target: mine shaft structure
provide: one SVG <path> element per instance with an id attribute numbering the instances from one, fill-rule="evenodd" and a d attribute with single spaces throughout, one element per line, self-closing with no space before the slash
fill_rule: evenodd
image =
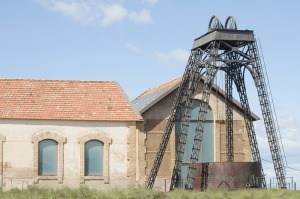
<path id="1" fill-rule="evenodd" d="M 250 72 L 256 86 L 267 136 L 276 176 L 279 187 L 286 188 L 285 175 L 285 168 L 283 163 L 283 159 L 279 143 L 278 134 L 271 106 L 266 83 L 258 49 L 257 44 L 253 31 L 249 30 L 238 30 L 236 22 L 232 16 L 228 17 L 224 27 L 217 16 L 213 16 L 210 20 L 207 33 L 194 40 L 189 59 L 180 85 L 173 103 L 172 107 L 158 151 L 145 186 L 152 188 L 162 161 L 177 115 L 180 111 L 180 107 L 184 106 L 182 119 L 181 130 L 177 141 L 176 154 L 176 158 L 170 185 L 170 190 L 174 189 L 178 184 L 178 178 L 181 174 L 181 169 L 183 161 L 183 157 L 186 147 L 188 130 L 190 121 L 194 94 L 202 78 L 205 82 L 202 91 L 202 99 L 196 127 L 194 141 L 187 174 L 185 188 L 188 189 L 193 189 L 196 170 L 195 163 L 197 163 L 201 148 L 203 137 L 204 125 L 206 117 L 211 90 L 216 75 L 219 70 L 224 71 L 225 75 L 225 93 L 226 115 L 226 138 L 227 162 L 234 162 L 233 127 L 233 101 L 232 92 L 234 83 L 237 90 L 242 108 L 251 150 L 252 161 L 261 163 L 261 159 L 246 91 L 245 80 L 245 73 Z M 261 187 L 266 189 L 266 183 L 263 169 L 261 169 Z"/>

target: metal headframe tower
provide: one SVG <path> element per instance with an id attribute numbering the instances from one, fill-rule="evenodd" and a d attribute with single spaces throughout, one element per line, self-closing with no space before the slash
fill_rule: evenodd
<path id="1" fill-rule="evenodd" d="M 192 150 L 185 187 L 188 189 L 193 189 L 196 169 L 194 165 L 197 163 L 203 138 L 204 125 L 212 86 L 218 70 L 224 71 L 225 76 L 226 126 L 226 136 L 227 162 L 234 162 L 233 143 L 233 121 L 232 96 L 233 84 L 235 84 L 241 103 L 252 155 L 252 161 L 261 163 L 261 159 L 248 101 L 245 84 L 245 74 L 248 70 L 254 81 L 257 91 L 268 140 L 277 180 L 279 187 L 286 188 L 285 175 L 285 171 L 274 118 L 271 106 L 266 83 L 262 66 L 257 45 L 253 31 L 249 30 L 238 30 L 236 22 L 232 16 L 228 17 L 224 27 L 217 16 L 213 16 L 210 20 L 207 33 L 194 40 L 190 56 L 183 77 L 182 81 L 172 106 L 171 112 L 153 165 L 146 183 L 147 188 L 152 188 L 154 183 L 166 149 L 177 114 L 179 113 L 180 105 L 184 105 L 184 112 L 182 120 L 182 126 L 177 143 L 176 159 L 171 180 L 170 190 L 174 189 L 178 182 L 178 177 L 181 173 L 181 168 L 185 149 L 193 102 L 193 98 L 201 78 L 204 79 L 204 85 L 202 91 L 202 98 Z M 266 184 L 263 169 L 261 169 L 262 182 L 261 183 L 262 187 L 266 188 Z"/>

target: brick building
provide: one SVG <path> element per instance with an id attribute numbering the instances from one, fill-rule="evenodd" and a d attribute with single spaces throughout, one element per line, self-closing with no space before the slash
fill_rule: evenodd
<path id="1" fill-rule="evenodd" d="M 142 120 L 141 116 L 132 105 L 128 98 L 118 83 L 113 81 L 69 81 L 14 79 L 0 79 L 0 165 L 1 185 L 6 189 L 18 187 L 23 188 L 32 184 L 55 187 L 67 186 L 76 187 L 83 185 L 100 189 L 106 189 L 114 187 L 124 187 L 139 180 L 137 173 L 137 151 L 139 135 L 137 126 Z"/>

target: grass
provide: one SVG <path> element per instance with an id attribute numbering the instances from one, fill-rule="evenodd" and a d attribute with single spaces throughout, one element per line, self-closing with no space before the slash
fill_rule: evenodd
<path id="1" fill-rule="evenodd" d="M 267 190 L 251 190 L 247 189 L 243 190 L 228 191 L 216 190 L 210 190 L 203 192 L 193 192 L 182 190 L 175 190 L 171 192 L 162 192 L 141 188 L 115 189 L 110 190 L 106 191 L 99 191 L 85 187 L 81 187 L 77 189 L 66 188 L 60 189 L 43 188 L 35 186 L 32 186 L 27 189 L 23 190 L 16 189 L 12 189 L 8 191 L 4 191 L 0 190 L 0 198 L 3 199 L 199 199 L 197 198 L 204 199 L 253 199 L 293 199 L 300 198 L 300 191 L 279 190 L 275 189 Z"/>

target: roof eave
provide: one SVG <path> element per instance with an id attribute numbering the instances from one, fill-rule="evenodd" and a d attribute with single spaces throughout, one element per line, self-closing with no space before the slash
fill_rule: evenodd
<path id="1" fill-rule="evenodd" d="M 145 112 L 150 108 L 153 106 L 162 99 L 178 88 L 181 83 L 181 81 L 180 81 L 170 88 L 165 92 L 155 99 L 153 101 L 142 108 L 141 108 L 139 112 L 140 112 L 141 115 Z"/>
<path id="2" fill-rule="evenodd" d="M 127 103 L 133 111 L 138 119 L 138 120 L 135 121 L 143 121 L 143 119 L 140 112 L 139 112 L 128 97 L 123 89 L 118 82 L 114 81 L 115 85 L 116 84 L 120 91 Z"/>

